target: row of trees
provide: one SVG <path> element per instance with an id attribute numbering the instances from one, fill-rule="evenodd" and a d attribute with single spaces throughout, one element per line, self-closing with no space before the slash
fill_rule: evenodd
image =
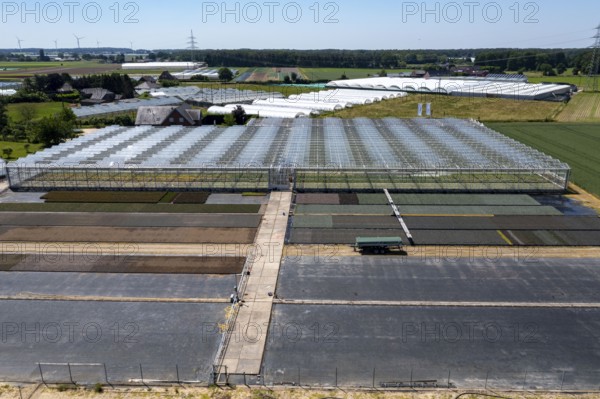
<path id="1" fill-rule="evenodd" d="M 126 98 L 133 98 L 135 95 L 135 83 L 130 79 L 128 75 L 122 75 L 118 73 L 95 75 L 83 76 L 79 78 L 72 78 L 69 74 L 65 73 L 59 74 L 53 73 L 46 75 L 36 75 L 31 78 L 26 78 L 23 82 L 21 90 L 28 92 L 41 92 L 47 94 L 55 94 L 65 83 L 69 83 L 73 88 L 79 91 L 88 88 L 93 88 L 100 87 L 109 90 Z"/>
<path id="2" fill-rule="evenodd" d="M 393 69 L 416 65 L 441 64 L 469 64 L 472 57 L 477 59 L 476 64 L 494 67 L 497 71 L 537 70 L 544 64 L 548 64 L 555 68 L 562 64 L 567 68 L 576 67 L 583 71 L 586 66 L 585 58 L 591 59 L 591 51 L 587 49 L 502 49 L 490 50 L 482 49 L 460 50 L 300 50 L 261 50 L 241 49 L 239 50 L 199 50 L 193 53 L 189 51 L 158 52 L 152 54 L 154 59 L 171 59 L 181 61 L 203 60 L 212 66 L 223 65 L 242 67 L 259 67 L 290 66 L 328 68 L 380 68 Z"/>
<path id="3" fill-rule="evenodd" d="M 55 73 L 47 75 L 36 75 L 33 77 L 24 79 L 22 85 L 15 95 L 8 98 L 9 102 L 14 103 L 37 102 L 44 102 L 52 100 L 70 102 L 77 102 L 80 98 L 79 92 L 84 89 L 100 87 L 111 91 L 122 96 L 124 98 L 131 98 L 135 97 L 135 82 L 126 75 L 122 75 L 117 73 L 110 74 L 85 76 L 75 79 L 66 73 L 59 74 Z M 64 94 L 59 93 L 59 89 L 66 83 L 69 83 L 75 91 L 74 93 Z"/>
<path id="4" fill-rule="evenodd" d="M 5 103 L 0 101 L 0 134 L 4 142 L 10 139 L 17 142 L 41 143 L 48 147 L 62 143 L 71 138 L 75 137 L 75 128 L 76 116 L 69 108 L 65 107 L 58 113 L 50 116 L 46 116 L 39 119 L 34 119 L 34 111 L 25 105 L 22 111 L 21 120 L 17 122 L 10 121 Z"/>

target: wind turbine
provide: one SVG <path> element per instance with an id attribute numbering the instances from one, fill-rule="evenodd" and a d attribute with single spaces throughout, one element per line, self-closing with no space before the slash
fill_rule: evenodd
<path id="1" fill-rule="evenodd" d="M 100 41 L 97 40 L 96 42 L 97 46 L 98 49 L 100 46 Z"/>
<path id="2" fill-rule="evenodd" d="M 18 37 L 16 37 L 18 42 L 18 45 L 21 52 L 22 50 L 22 42 L 25 40 L 23 40 Z"/>
<path id="3" fill-rule="evenodd" d="M 55 40 L 53 41 L 55 45 L 55 49 L 58 50 L 58 43 L 57 45 L 58 41 L 59 40 Z"/>
<path id="4" fill-rule="evenodd" d="M 78 36 L 74 34 L 75 39 L 76 37 L 78 49 L 81 49 L 80 44 L 80 40 L 84 39 L 86 37 L 78 37 Z"/>

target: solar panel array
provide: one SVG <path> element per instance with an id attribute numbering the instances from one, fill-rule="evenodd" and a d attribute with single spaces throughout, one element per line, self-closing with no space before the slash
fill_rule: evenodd
<path id="1" fill-rule="evenodd" d="M 207 165 L 236 166 L 248 164 L 258 167 L 287 166 L 292 165 L 299 168 L 321 168 L 334 167 L 354 169 L 372 168 L 391 169 L 447 169 L 474 168 L 519 169 L 547 168 L 568 169 L 567 165 L 496 132 L 474 121 L 451 119 L 425 119 L 405 120 L 392 118 L 377 120 L 362 118 L 350 120 L 329 118 L 325 119 L 281 119 L 257 120 L 246 126 L 222 127 L 209 126 L 195 127 L 158 127 L 142 126 L 130 128 L 112 126 L 19 160 L 18 165 L 64 165 L 84 167 L 107 167 L 131 164 L 153 167 L 202 167 Z"/>

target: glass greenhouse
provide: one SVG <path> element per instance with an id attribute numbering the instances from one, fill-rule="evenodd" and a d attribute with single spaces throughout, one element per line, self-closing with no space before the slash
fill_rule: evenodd
<path id="1" fill-rule="evenodd" d="M 220 127 L 213 126 L 191 127 L 122 127 L 114 126 L 29 156 L 7 166 L 11 189 L 37 191 L 62 190 L 266 190 L 295 188 L 299 191 L 371 191 L 386 188 L 393 191 L 532 192 L 562 192 L 567 188 L 570 172 L 569 166 L 473 121 L 453 119 L 336 119 L 256 119 L 246 126 Z"/>

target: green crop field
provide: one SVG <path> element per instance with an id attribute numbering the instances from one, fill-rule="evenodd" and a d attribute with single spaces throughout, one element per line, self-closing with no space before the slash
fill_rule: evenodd
<path id="1" fill-rule="evenodd" d="M 319 88 L 299 86 L 292 85 L 288 86 L 269 84 L 259 84 L 237 83 L 203 83 L 186 83 L 186 85 L 193 85 L 201 88 L 224 89 L 228 89 L 246 90 L 272 92 L 282 93 L 285 96 L 313 92 L 323 90 Z"/>
<path id="2" fill-rule="evenodd" d="M 565 122 L 600 122 L 600 93 L 586 93 L 584 92 L 576 94 L 558 116 L 556 121 Z"/>
<path id="3" fill-rule="evenodd" d="M 48 116 L 51 116 L 62 111 L 63 103 L 59 102 L 44 102 L 40 103 L 27 103 L 7 104 L 8 117 L 14 122 L 20 122 L 24 119 L 24 115 L 30 115 L 33 120 Z M 68 104 L 64 104 L 64 106 L 68 106 Z"/>
<path id="4" fill-rule="evenodd" d="M 561 83 L 572 84 L 578 86 L 581 90 L 585 90 L 589 84 L 587 76 L 581 75 L 574 76 L 569 69 L 565 74 L 558 76 L 543 76 L 541 72 L 527 72 L 526 75 L 528 77 L 529 83 Z"/>
<path id="5" fill-rule="evenodd" d="M 322 116 L 331 117 L 352 118 L 361 117 L 378 118 L 389 117 L 410 118 L 417 117 L 417 103 L 432 103 L 433 116 L 437 118 L 447 117 L 470 118 L 485 121 L 507 122 L 512 121 L 546 121 L 553 120 L 562 108 L 562 103 L 531 101 L 518 101 L 506 99 L 470 98 L 435 95 L 415 94 L 404 98 L 389 100 L 365 106 L 358 106 L 333 113 L 322 114 Z"/>
<path id="6" fill-rule="evenodd" d="M 381 69 L 364 69 L 342 68 L 300 68 L 300 70 L 308 79 L 313 81 L 322 80 L 339 80 L 344 73 L 349 79 L 367 78 L 370 75 L 381 73 Z M 386 70 L 387 73 L 411 72 L 413 70 L 405 69 L 397 69 L 393 70 Z"/>
<path id="7" fill-rule="evenodd" d="M 489 127 L 561 160 L 571 166 L 573 174 L 572 178 L 573 182 L 596 195 L 600 195 L 600 151 L 600 124 L 534 123 L 515 123 L 499 124 L 488 124 Z"/>

